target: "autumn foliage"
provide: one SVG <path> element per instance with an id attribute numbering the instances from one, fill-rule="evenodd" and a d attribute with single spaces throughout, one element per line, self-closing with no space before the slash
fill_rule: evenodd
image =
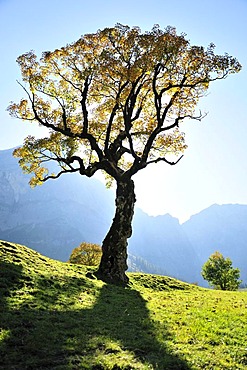
<path id="1" fill-rule="evenodd" d="M 21 69 L 23 82 L 22 86 L 28 96 L 17 103 L 12 103 L 9 107 L 9 111 L 12 116 L 30 121 L 35 121 L 49 129 L 49 134 L 46 138 L 38 139 L 28 136 L 22 148 L 16 149 L 15 155 L 21 158 L 20 163 L 25 171 L 34 174 L 31 184 L 36 185 L 47 177 L 48 171 L 46 164 L 48 160 L 56 160 L 64 172 L 76 171 L 91 177 L 99 168 L 115 179 L 124 174 L 129 176 L 153 162 L 169 161 L 169 155 L 180 155 L 186 148 L 183 132 L 178 128 L 185 118 L 201 119 L 203 114 L 194 112 L 199 98 L 205 95 L 211 81 L 225 78 L 228 74 L 239 71 L 241 67 L 235 58 L 228 55 L 220 56 L 214 54 L 214 45 L 210 44 L 208 48 L 193 46 L 186 40 L 184 35 L 177 35 L 174 28 L 168 27 L 163 31 L 157 25 L 149 32 L 142 33 L 139 27 L 132 28 L 118 24 L 114 27 L 100 30 L 94 34 L 86 34 L 77 41 L 54 51 L 45 51 L 39 61 L 33 50 L 22 55 L 17 60 Z"/>
<path id="2" fill-rule="evenodd" d="M 80 264 L 90 266 L 97 266 L 99 265 L 102 253 L 102 250 L 100 246 L 96 244 L 83 242 L 78 247 L 74 248 L 71 254 L 68 262 L 75 264 Z"/>

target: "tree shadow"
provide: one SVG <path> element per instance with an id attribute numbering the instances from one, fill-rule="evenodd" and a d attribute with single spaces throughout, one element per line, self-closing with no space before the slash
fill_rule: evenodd
<path id="1" fill-rule="evenodd" d="M 129 287 L 125 288 L 111 285 L 104 285 L 97 291 L 93 282 L 89 279 L 67 278 L 64 285 L 60 288 L 56 280 L 47 283 L 47 279 L 40 278 L 36 285 L 36 293 L 31 298 L 23 299 L 19 307 L 12 307 L 8 305 L 8 297 L 18 295 L 26 279 L 20 266 L 1 262 L 0 270 L 7 272 L 6 287 L 1 287 L 0 328 L 0 333 L 6 333 L 5 338 L 0 338 L 0 369 L 24 370 L 67 369 L 115 369 L 171 369 L 175 370 L 189 369 L 188 363 L 171 353 L 164 343 L 156 339 L 155 324 L 150 319 L 146 304 L 139 292 Z M 69 294 L 76 299 L 80 296 L 80 292 L 83 292 L 82 299 L 90 298 L 95 291 L 95 301 L 88 304 L 88 308 L 78 309 L 71 303 L 71 310 L 65 301 L 64 310 L 60 303 Z M 163 332 L 166 339 L 169 335 L 164 324 Z M 124 363 L 124 356 L 130 356 Z M 59 308 L 55 307 L 60 302 Z"/>

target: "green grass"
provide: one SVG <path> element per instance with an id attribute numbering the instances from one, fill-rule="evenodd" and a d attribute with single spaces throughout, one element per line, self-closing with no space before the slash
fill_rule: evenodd
<path id="1" fill-rule="evenodd" d="M 186 284 L 171 278 L 144 274 L 129 274 L 130 284 L 125 288 L 106 284 L 94 278 L 93 271 L 81 266 L 77 266 L 52 260 L 23 246 L 6 242 L 0 242 L 0 369 L 8 370 L 83 369 L 127 369 L 171 369 L 175 370 L 184 369 L 247 369 L 247 291 L 228 292 L 209 290 Z"/>

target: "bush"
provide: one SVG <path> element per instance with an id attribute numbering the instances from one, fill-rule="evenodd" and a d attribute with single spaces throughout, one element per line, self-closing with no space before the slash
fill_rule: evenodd
<path id="1" fill-rule="evenodd" d="M 100 246 L 101 245 L 83 242 L 78 247 L 74 248 L 71 254 L 68 262 L 75 264 L 80 264 L 88 266 L 95 266 L 99 265 L 101 258 L 102 254 L 102 250 Z"/>

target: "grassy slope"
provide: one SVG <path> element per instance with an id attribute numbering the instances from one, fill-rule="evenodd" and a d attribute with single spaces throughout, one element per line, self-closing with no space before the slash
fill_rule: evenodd
<path id="1" fill-rule="evenodd" d="M 130 274 L 130 287 L 124 288 L 105 284 L 93 278 L 92 274 L 84 267 L 67 264 L 49 259 L 23 246 L 0 241 L 0 370 L 47 369 L 170 369 L 247 369 L 247 292 L 226 292 L 207 290 L 183 283 L 171 278 L 141 274 Z"/>

